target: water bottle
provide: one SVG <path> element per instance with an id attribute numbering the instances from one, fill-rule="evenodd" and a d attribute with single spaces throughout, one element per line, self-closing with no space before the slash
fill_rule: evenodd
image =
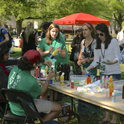
<path id="1" fill-rule="evenodd" d="M 70 71 L 69 75 L 70 79 L 69 77 L 70 81 L 71 81 L 71 75 L 75 75 L 73 73 L 73 68 L 74 67 L 70 66 Z"/>
<path id="2" fill-rule="evenodd" d="M 57 50 L 54 50 L 52 54 L 50 56 L 51 59 L 53 59 L 57 53 Z"/>

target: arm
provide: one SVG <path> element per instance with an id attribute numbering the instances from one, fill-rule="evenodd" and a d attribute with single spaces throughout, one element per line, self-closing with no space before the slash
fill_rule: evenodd
<path id="1" fill-rule="evenodd" d="M 9 37 L 7 33 L 4 34 L 5 39 L 0 43 L 0 45 L 7 42 L 8 40 L 9 42 Z"/>
<path id="2" fill-rule="evenodd" d="M 4 71 L 2 67 L 0 65 L 0 89 L 3 88 L 7 88 L 8 80 L 8 78 Z"/>
<path id="3" fill-rule="evenodd" d="M 112 42 L 112 43 L 114 50 L 113 52 L 115 56 L 115 59 L 112 61 L 107 62 L 104 64 L 111 65 L 119 62 L 120 54 L 120 49 L 117 41 L 116 40 Z"/>
<path id="4" fill-rule="evenodd" d="M 50 71 L 52 72 L 49 72 L 47 79 L 45 83 L 42 87 L 42 90 L 40 94 L 42 96 L 44 96 L 48 88 L 49 82 L 55 75 L 54 71 Z"/>
<path id="5" fill-rule="evenodd" d="M 82 52 L 82 41 L 81 43 L 80 52 L 78 58 L 77 64 L 80 66 L 81 66 Z"/>
<path id="6" fill-rule="evenodd" d="M 40 48 L 38 48 L 38 50 L 41 56 L 44 56 L 49 53 L 53 50 L 53 47 L 51 46 L 50 45 L 49 50 L 42 52 L 44 51 Z"/>
<path id="7" fill-rule="evenodd" d="M 94 49 L 94 60 L 90 65 L 90 66 L 85 69 L 84 72 L 81 73 L 86 74 L 87 71 L 94 68 L 98 65 L 97 62 L 99 62 L 99 54 L 98 50 Z"/>

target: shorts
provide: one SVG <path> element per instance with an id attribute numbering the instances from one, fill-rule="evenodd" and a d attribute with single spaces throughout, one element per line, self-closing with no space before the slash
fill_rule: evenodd
<path id="1" fill-rule="evenodd" d="M 34 102 L 37 109 L 39 113 L 43 112 L 44 113 L 48 113 L 46 114 L 50 113 L 52 106 L 52 102 L 47 100 L 41 99 L 35 99 Z"/>

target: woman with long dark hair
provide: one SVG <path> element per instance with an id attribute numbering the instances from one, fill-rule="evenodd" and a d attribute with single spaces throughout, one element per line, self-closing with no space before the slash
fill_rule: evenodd
<path id="1" fill-rule="evenodd" d="M 104 71 L 102 75 L 103 75 L 107 76 L 106 75 L 110 76 L 110 74 L 113 78 L 113 80 L 120 80 L 121 78 L 121 71 L 119 61 L 120 54 L 120 50 L 118 42 L 115 38 L 111 38 L 113 37 L 109 34 L 109 31 L 107 25 L 103 23 L 99 23 L 96 27 L 97 36 L 96 45 L 96 49 L 94 51 L 94 60 L 88 68 L 87 67 L 83 73 L 86 74 L 86 71 L 88 71 L 93 68 L 97 66 L 99 64 L 96 62 L 102 62 L 102 66 L 104 66 L 104 70 L 102 71 Z M 106 110 L 105 113 L 105 118 L 101 121 L 98 123 L 101 124 L 105 122 L 110 120 L 109 115 L 110 114 L 109 111 Z M 116 120 L 117 118 L 115 113 L 113 113 L 113 117 L 111 121 L 110 122 L 110 123 L 115 124 L 118 122 Z"/>

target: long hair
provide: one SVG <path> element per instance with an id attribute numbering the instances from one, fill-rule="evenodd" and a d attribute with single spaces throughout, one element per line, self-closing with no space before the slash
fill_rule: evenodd
<path id="1" fill-rule="evenodd" d="M 107 25 L 104 23 L 100 23 L 95 27 L 96 29 L 97 30 L 98 30 L 104 33 L 105 33 L 105 49 L 107 49 L 109 44 L 110 44 L 112 37 L 109 33 L 109 31 Z M 96 41 L 97 45 L 96 43 L 96 49 L 101 49 L 101 42 L 102 42 L 100 38 L 97 36 Z"/>
<path id="2" fill-rule="evenodd" d="M 91 35 L 94 40 L 96 37 L 94 28 L 92 24 L 88 22 L 86 23 L 84 23 L 83 26 L 86 25 L 87 26 L 90 31 L 91 29 Z"/>
<path id="3" fill-rule="evenodd" d="M 4 55 L 8 53 L 9 51 L 9 47 L 4 44 L 3 44 L 1 45 L 0 46 L 0 63 L 4 63 Z"/>
<path id="4" fill-rule="evenodd" d="M 52 23 L 49 27 L 47 32 L 46 35 L 46 43 L 50 45 L 52 42 L 52 41 L 50 33 L 51 29 L 56 28 L 58 29 L 58 34 L 56 38 L 57 40 L 60 36 L 60 29 L 58 25 L 54 23 Z"/>
<path id="5" fill-rule="evenodd" d="M 25 40 L 28 44 L 28 40 L 29 38 L 30 32 L 34 30 L 34 26 L 32 22 L 28 22 L 28 23 L 25 29 Z"/>

